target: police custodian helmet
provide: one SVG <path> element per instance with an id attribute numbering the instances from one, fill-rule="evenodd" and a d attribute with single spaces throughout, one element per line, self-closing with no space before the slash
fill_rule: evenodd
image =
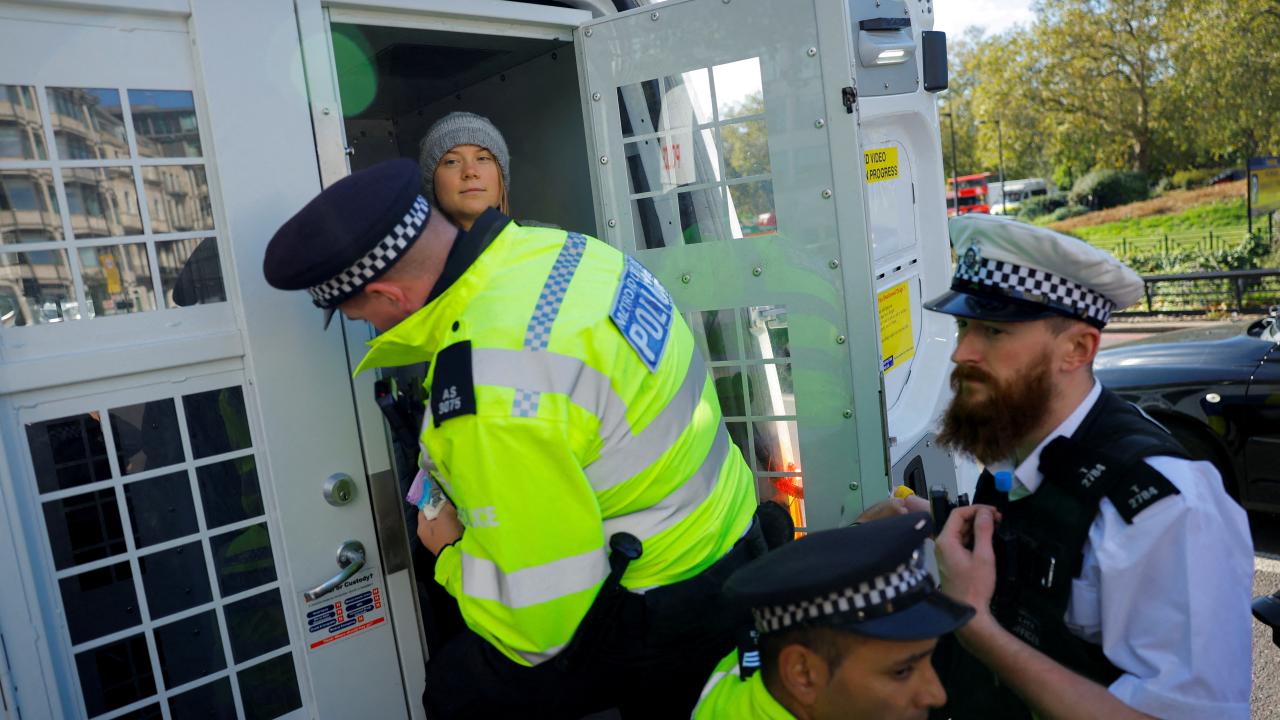
<path id="1" fill-rule="evenodd" d="M 1010 219 L 978 213 L 969 213 L 949 220 L 949 233 L 958 258 L 950 291 L 924 304 L 927 309 L 952 315 L 996 322 L 1028 321 L 1058 316 L 1081 320 L 1102 329 L 1113 311 L 1129 306 L 1142 296 L 1144 284 L 1135 272 L 1108 253 L 1074 237 Z"/>
<path id="2" fill-rule="evenodd" d="M 428 201 L 420 195 L 421 179 L 417 164 L 411 160 L 400 159 L 380 163 L 345 177 L 325 189 L 281 226 L 268 244 L 263 267 L 267 283 L 281 290 L 308 290 L 316 306 L 325 310 L 325 327 L 339 305 L 361 292 L 365 285 L 382 276 L 409 248 L 423 232 L 431 211 Z"/>
<path id="3" fill-rule="evenodd" d="M 913 513 L 844 528 L 815 532 L 768 553 L 735 572 L 725 584 L 726 596 L 735 607 L 748 609 L 761 636 L 802 626 L 822 626 L 886 640 L 910 641 L 932 638 L 955 630 L 974 616 L 974 609 L 951 599 L 939 591 L 925 566 L 924 543 L 933 526 L 927 513 Z"/>

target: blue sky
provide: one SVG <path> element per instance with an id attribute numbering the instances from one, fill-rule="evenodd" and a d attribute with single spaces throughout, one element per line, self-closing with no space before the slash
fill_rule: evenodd
<path id="1" fill-rule="evenodd" d="M 1032 0 L 934 0 L 935 30 L 941 30 L 947 33 L 949 38 L 961 36 L 966 27 L 973 25 L 983 26 L 988 34 L 1004 30 L 1016 23 L 1028 24 L 1032 16 L 1030 7 Z"/>

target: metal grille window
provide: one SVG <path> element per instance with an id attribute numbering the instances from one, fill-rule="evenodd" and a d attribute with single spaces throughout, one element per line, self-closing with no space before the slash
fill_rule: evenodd
<path id="1" fill-rule="evenodd" d="M 758 499 L 776 501 L 789 508 L 798 528 L 805 527 L 803 469 L 800 456 L 797 416 L 789 343 L 786 308 L 782 306 L 762 306 L 687 313 L 686 318 L 712 374 L 722 412 L 731 437 L 743 452 L 756 477 Z"/>
<path id="2" fill-rule="evenodd" d="M 760 58 L 747 59 L 618 87 L 618 95 L 637 247 L 649 249 L 776 233 L 777 228 Z"/>
<path id="3" fill-rule="evenodd" d="M 191 91 L 0 85 L 0 327 L 35 325 L 226 301 L 211 201 L 193 95 Z"/>
<path id="4" fill-rule="evenodd" d="M 295 664 L 257 468 L 242 386 L 232 385 L 116 405 L 88 406 L 77 414 L 24 423 L 31 463 L 70 650 L 87 714 L 94 718 L 141 717 L 274 718 L 302 706 Z"/>

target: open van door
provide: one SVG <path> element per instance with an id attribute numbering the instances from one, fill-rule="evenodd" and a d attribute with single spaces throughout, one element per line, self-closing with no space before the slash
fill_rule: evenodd
<path id="1" fill-rule="evenodd" d="M 946 289 L 949 273 L 936 112 L 920 81 L 919 32 L 932 26 L 932 3 L 738 0 L 689 0 L 657 4 L 585 24 L 576 38 L 600 238 L 640 259 L 665 284 L 689 319 L 713 374 L 726 421 L 756 474 L 760 497 L 786 501 L 801 528 L 819 529 L 848 524 L 865 506 L 888 496 L 891 468 L 926 454 L 935 485 L 954 488 L 954 463 L 933 446 L 929 432 L 943 399 L 952 329 L 920 312 L 920 300 Z"/>

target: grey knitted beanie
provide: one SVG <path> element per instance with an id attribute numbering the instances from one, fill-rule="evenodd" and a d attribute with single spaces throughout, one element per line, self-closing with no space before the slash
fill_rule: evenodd
<path id="1" fill-rule="evenodd" d="M 461 145 L 475 145 L 488 149 L 495 157 L 500 167 L 505 187 L 510 191 L 509 152 L 503 136 L 493 124 L 485 117 L 470 112 L 452 112 L 434 123 L 420 142 L 420 165 L 422 172 L 423 195 L 434 205 L 437 201 L 434 192 L 434 173 L 443 155 L 454 147 Z"/>

